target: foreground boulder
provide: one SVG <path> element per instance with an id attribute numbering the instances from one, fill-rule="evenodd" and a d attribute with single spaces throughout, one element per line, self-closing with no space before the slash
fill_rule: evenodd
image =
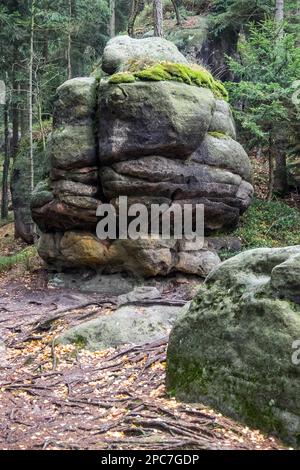
<path id="1" fill-rule="evenodd" d="M 241 254 L 223 263 L 212 272 L 187 311 L 177 321 L 172 331 L 168 351 L 167 383 L 169 391 L 180 399 L 186 401 L 201 402 L 218 409 L 222 412 L 249 425 L 275 434 L 294 446 L 300 446 L 300 366 L 292 358 L 296 341 L 300 340 L 300 245 L 288 248 L 251 250 Z"/>
<path id="2" fill-rule="evenodd" d="M 91 350 L 100 350 L 119 346 L 125 344 L 134 344 L 138 345 L 162 339 L 164 337 L 169 334 L 171 328 L 180 310 L 180 307 L 162 305 L 148 306 L 125 306 L 120 307 L 115 312 L 108 316 L 104 316 L 81 324 L 72 328 L 61 335 L 58 339 L 58 341 L 65 344 L 72 343 Z"/>

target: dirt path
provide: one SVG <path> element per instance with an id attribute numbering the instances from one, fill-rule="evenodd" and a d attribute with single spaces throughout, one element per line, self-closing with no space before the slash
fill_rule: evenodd
<path id="1" fill-rule="evenodd" d="M 73 346 L 54 345 L 53 340 L 66 327 L 100 315 L 108 315 L 116 306 L 116 299 L 66 290 L 48 288 L 41 272 L 23 280 L 14 280 L 7 275 L 0 280 L 0 449 L 235 449 L 280 449 L 280 444 L 273 439 L 242 426 L 205 407 L 182 404 L 167 396 L 164 385 L 167 338 L 148 345 L 138 346 L 131 345 L 94 353 Z M 165 298 L 173 298 L 176 293 L 168 291 Z"/>

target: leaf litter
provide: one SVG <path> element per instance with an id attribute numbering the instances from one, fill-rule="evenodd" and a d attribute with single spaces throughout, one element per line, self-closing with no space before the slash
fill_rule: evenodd
<path id="1" fill-rule="evenodd" d="M 5 353 L 0 353 L 0 449 L 74 449 L 117 450 L 137 449 L 153 450 L 216 449 L 256 450 L 263 449 L 283 449 L 281 443 L 274 438 L 265 436 L 260 432 L 241 425 L 202 405 L 181 403 L 168 395 L 165 388 L 166 353 L 168 337 L 143 345 L 129 345 L 93 352 L 70 345 L 56 344 L 54 340 L 62 330 L 100 315 L 109 315 L 116 307 L 116 298 L 107 298 L 94 294 L 82 294 L 64 289 L 50 289 L 36 279 L 37 274 L 29 276 L 25 282 L 13 280 L 8 277 L 0 279 L 0 337 L 6 345 Z M 176 285 L 165 291 L 166 299 L 177 299 Z"/>

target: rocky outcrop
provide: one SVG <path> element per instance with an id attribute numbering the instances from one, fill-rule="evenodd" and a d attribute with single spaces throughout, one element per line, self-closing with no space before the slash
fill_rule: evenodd
<path id="1" fill-rule="evenodd" d="M 229 105 L 221 97 L 226 98 L 226 91 L 205 69 L 186 67 L 186 61 L 173 45 L 164 40 L 139 41 L 121 37 L 109 42 L 103 58 L 107 72 L 117 62 L 124 67 L 129 58 L 136 60 L 145 49 L 150 48 L 148 58 L 176 60 L 177 64 L 165 62 L 134 73 L 119 73 L 101 80 L 99 84 L 92 77 L 69 80 L 58 89 L 54 115 L 54 128 L 48 143 L 48 150 L 51 162 L 50 179 L 36 188 L 32 201 L 32 215 L 42 232 L 38 252 L 53 268 L 91 267 L 104 272 L 130 271 L 143 276 L 165 275 L 178 271 L 205 276 L 221 261 L 210 243 L 193 250 L 184 239 L 164 239 L 161 231 L 155 239 L 113 239 L 101 240 L 96 237 L 97 207 L 108 202 L 119 211 L 118 198 L 126 195 L 129 204 L 142 203 L 148 208 L 153 204 L 164 204 L 163 213 L 177 204 L 184 209 L 185 204 L 203 204 L 205 209 L 205 230 L 212 233 L 217 230 L 227 230 L 235 226 L 240 216 L 250 203 L 253 191 L 251 184 L 251 167 L 245 151 L 235 140 L 235 129 Z M 171 233 L 175 227 L 172 221 Z"/>
<path id="2" fill-rule="evenodd" d="M 211 273 L 188 310 L 176 322 L 171 334 L 168 352 L 167 380 L 169 390 L 182 400 L 203 403 L 216 408 L 226 414 L 247 424 L 275 434 L 294 446 L 300 446 L 300 363 L 300 246 L 274 249 L 257 249 L 242 253 L 224 262 Z M 298 343 L 298 356 L 295 348 Z"/>

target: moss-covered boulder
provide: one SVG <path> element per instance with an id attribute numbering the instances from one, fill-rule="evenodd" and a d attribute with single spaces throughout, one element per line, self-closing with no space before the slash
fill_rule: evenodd
<path id="1" fill-rule="evenodd" d="M 300 365 L 293 361 L 294 345 L 300 338 L 300 245 L 286 248 L 250 250 L 224 262 L 211 273 L 188 310 L 177 321 L 172 331 L 168 350 L 167 385 L 170 392 L 183 401 L 201 402 L 213 407 L 230 416 L 247 424 L 277 435 L 290 444 L 300 447 Z"/>
<path id="2" fill-rule="evenodd" d="M 156 38 L 135 39 L 128 36 L 117 36 L 108 42 L 105 48 L 102 59 L 102 68 L 105 73 L 112 74 L 126 68 L 129 61 L 147 58 L 158 62 L 164 60 L 176 63 L 184 64 L 188 64 L 187 59 L 181 54 L 173 43 L 162 38 L 154 37 Z"/>
<path id="3" fill-rule="evenodd" d="M 33 220 L 44 233 L 51 232 L 82 229 L 94 232 L 97 222 L 96 211 L 99 203 L 98 170 L 98 144 L 95 132 L 95 116 L 97 101 L 97 81 L 93 78 L 77 78 L 66 82 L 58 88 L 55 103 L 53 130 L 47 141 L 47 154 L 50 166 L 49 178 L 34 189 L 31 205 Z"/>
<path id="4" fill-rule="evenodd" d="M 34 225 L 32 218 L 30 206 L 31 194 L 31 177 L 29 160 L 30 148 L 28 138 L 22 138 L 19 148 L 14 160 L 11 175 L 11 186 L 12 202 L 14 214 L 15 231 L 15 235 L 21 238 L 29 244 L 33 243 Z M 40 132 L 35 132 L 33 138 L 34 179 L 35 184 L 44 179 L 49 173 L 50 168 L 48 155 L 43 146 L 43 139 Z M 45 132 L 49 132 L 49 129 L 45 129 Z"/>

